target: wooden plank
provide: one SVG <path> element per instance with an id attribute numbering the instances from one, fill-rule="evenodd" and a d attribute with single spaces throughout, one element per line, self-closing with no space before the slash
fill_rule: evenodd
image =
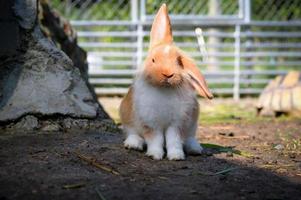
<path id="1" fill-rule="evenodd" d="M 113 78 L 90 78 L 89 81 L 92 85 L 130 85 L 133 81 L 133 79 L 116 78 L 115 79 Z"/>
<path id="2" fill-rule="evenodd" d="M 127 93 L 128 89 L 129 88 L 96 88 L 94 89 L 96 94 L 99 95 L 123 95 Z"/>

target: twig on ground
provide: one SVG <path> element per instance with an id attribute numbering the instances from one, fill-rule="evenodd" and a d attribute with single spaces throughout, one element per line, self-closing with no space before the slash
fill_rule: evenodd
<path id="1" fill-rule="evenodd" d="M 89 157 L 83 155 L 77 152 L 74 153 L 76 154 L 79 159 L 80 157 L 80 159 L 85 161 L 91 165 L 93 165 L 93 166 L 103 170 L 107 172 L 109 172 L 115 175 L 119 175 L 121 174 L 117 171 L 108 166 L 107 166 L 96 161 L 96 159 Z"/>
<path id="2" fill-rule="evenodd" d="M 210 172 L 206 173 L 207 172 L 198 172 L 197 174 L 210 176 L 214 176 L 223 174 L 224 175 L 234 170 L 239 169 L 239 167 L 232 167 L 225 169 L 214 173 Z"/>
<path id="3" fill-rule="evenodd" d="M 99 188 L 95 188 L 95 190 L 99 198 L 99 199 L 103 200 L 107 200 L 106 199 L 101 193 L 98 189 Z"/>
<path id="4" fill-rule="evenodd" d="M 84 183 L 80 183 L 76 184 L 68 184 L 63 186 L 63 189 L 75 189 L 83 187 L 87 184 Z"/>
<path id="5" fill-rule="evenodd" d="M 295 165 L 291 164 L 264 164 L 259 166 L 262 168 L 286 168 L 295 167 Z"/>

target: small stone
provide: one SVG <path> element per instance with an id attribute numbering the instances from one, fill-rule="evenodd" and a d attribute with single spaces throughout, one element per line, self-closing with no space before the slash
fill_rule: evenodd
<path id="1" fill-rule="evenodd" d="M 277 144 L 279 145 L 274 146 L 275 149 L 280 150 L 284 149 L 284 146 L 281 144 Z"/>
<path id="2" fill-rule="evenodd" d="M 65 129 L 71 129 L 73 124 L 72 125 L 73 120 L 71 118 L 68 118 L 64 119 L 64 120 L 63 124 Z"/>
<path id="3" fill-rule="evenodd" d="M 37 118 L 35 116 L 31 115 L 26 115 L 28 116 L 23 117 L 18 123 L 14 125 L 14 128 L 19 129 L 26 130 L 30 131 L 28 130 L 33 130 L 39 128 L 39 122 Z"/>
<path id="4" fill-rule="evenodd" d="M 225 132 L 220 132 L 217 134 L 224 136 L 233 137 L 234 135 L 234 133 L 232 132 L 227 133 Z"/>
<path id="5" fill-rule="evenodd" d="M 234 135 L 233 131 L 232 133 L 231 131 L 228 135 L 229 137 L 233 137 Z"/>
<path id="6" fill-rule="evenodd" d="M 226 153 L 227 158 L 228 157 L 233 157 L 233 153 L 229 151 Z"/>
<path id="7" fill-rule="evenodd" d="M 44 131 L 60 131 L 61 129 L 60 125 L 58 124 L 49 124 L 45 125 L 42 129 Z"/>

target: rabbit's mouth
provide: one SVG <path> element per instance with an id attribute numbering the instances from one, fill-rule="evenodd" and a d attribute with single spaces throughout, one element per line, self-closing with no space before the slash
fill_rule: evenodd
<path id="1" fill-rule="evenodd" d="M 176 74 L 172 76 L 174 77 L 166 78 L 168 77 L 156 76 L 148 75 L 143 78 L 150 84 L 157 87 L 172 88 L 180 87 L 184 81 L 183 77 L 179 74 Z"/>
<path id="2" fill-rule="evenodd" d="M 169 81 L 168 83 L 168 80 L 164 80 L 166 81 L 163 81 L 161 85 L 165 87 L 172 87 L 173 83 L 172 85 Z"/>
<path id="3" fill-rule="evenodd" d="M 175 76 L 171 78 L 165 78 L 162 82 L 161 80 L 161 85 L 165 87 L 177 87 L 181 85 L 183 81 L 183 79 L 179 76 Z"/>

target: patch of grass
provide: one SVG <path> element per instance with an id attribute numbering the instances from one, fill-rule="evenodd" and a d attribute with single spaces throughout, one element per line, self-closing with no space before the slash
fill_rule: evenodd
<path id="1" fill-rule="evenodd" d="M 217 99 L 210 103 L 211 104 L 204 102 L 200 101 L 200 113 L 199 120 L 200 124 L 207 125 L 221 124 L 250 123 L 263 122 L 261 121 L 270 122 L 278 122 L 289 121 L 299 119 L 295 116 L 287 116 L 283 115 L 277 118 L 273 117 L 269 117 L 257 116 L 256 103 L 257 99 L 243 99 L 238 102 L 236 102 L 231 99 Z"/>
<path id="2" fill-rule="evenodd" d="M 252 154 L 248 152 L 242 151 L 235 149 L 232 147 L 227 147 L 215 144 L 207 143 L 202 143 L 201 146 L 205 148 L 212 149 L 213 149 L 221 153 L 231 152 L 231 153 L 245 157 L 253 157 L 253 155 Z"/>
<path id="3" fill-rule="evenodd" d="M 294 129 L 284 132 L 281 132 L 280 129 L 277 133 L 277 137 L 282 141 L 280 142 L 283 146 L 283 150 L 282 150 L 284 154 L 293 153 L 301 154 L 301 141 L 300 130 Z"/>
<path id="4" fill-rule="evenodd" d="M 240 103 L 229 102 L 225 102 L 225 103 L 220 102 L 216 104 L 209 106 L 201 107 L 199 120 L 201 124 L 208 124 L 231 123 L 249 122 L 253 122 L 259 120 L 259 119 L 256 115 L 256 111 L 254 106 L 247 106 Z"/>

